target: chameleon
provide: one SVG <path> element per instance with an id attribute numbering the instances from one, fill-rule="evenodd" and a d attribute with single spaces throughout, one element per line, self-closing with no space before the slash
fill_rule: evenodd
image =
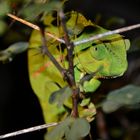
<path id="1" fill-rule="evenodd" d="M 86 43 L 75 46 L 73 54 L 74 58 L 74 74 L 77 86 L 81 87 L 80 88 L 80 92 L 84 95 L 85 104 L 82 100 L 78 106 L 81 117 L 86 117 L 90 116 L 88 121 L 91 121 L 96 113 L 96 109 L 90 100 L 91 93 L 95 92 L 101 84 L 100 79 L 103 78 L 115 78 L 123 75 L 126 70 L 128 65 L 127 60 L 127 51 L 130 47 L 130 43 L 128 39 L 124 39 L 122 35 L 118 34 L 114 34 L 103 38 Z M 33 89 L 39 100 L 40 104 L 42 108 L 44 119 L 46 123 L 56 122 L 60 121 L 68 115 L 67 110 L 71 108 L 71 97 L 65 100 L 62 106 L 58 107 L 56 103 L 49 103 L 50 98 L 55 92 L 65 90 L 68 92 L 67 87 L 68 85 L 58 70 L 53 64 L 47 56 L 45 56 L 41 53 L 42 47 L 41 35 L 39 31 L 33 30 L 29 43 L 28 58 L 28 65 L 30 82 Z M 101 27 L 88 20 L 80 13 L 73 11 L 66 14 L 66 24 L 68 29 L 68 33 L 71 41 L 79 41 L 97 34 L 106 32 L 108 30 Z M 54 39 L 50 37 L 46 36 L 48 49 L 63 68 L 68 68 L 67 53 L 65 44 L 61 43 Z M 45 30 L 60 38 L 64 38 L 64 32 L 62 28 L 58 23 L 60 22 L 56 14 L 52 13 L 47 15 L 43 22 L 46 27 Z M 61 101 L 64 98 L 60 96 Z"/>

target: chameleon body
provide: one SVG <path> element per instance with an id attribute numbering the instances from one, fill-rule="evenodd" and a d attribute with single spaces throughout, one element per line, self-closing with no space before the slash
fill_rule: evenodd
<path id="1" fill-rule="evenodd" d="M 75 46 L 74 51 L 74 71 L 76 82 L 80 87 L 81 92 L 86 93 L 94 92 L 100 85 L 100 78 L 114 78 L 123 75 L 127 68 L 127 58 L 126 53 L 129 47 L 129 41 L 125 39 L 119 34 L 115 34 L 107 37 L 103 37 L 102 39 Z M 40 48 L 42 44 L 41 41 L 41 34 L 37 31 L 33 31 L 32 35 L 30 39 L 30 48 L 28 52 L 29 66 L 29 73 L 31 85 L 39 100 L 43 111 L 45 122 L 59 122 L 62 118 L 66 116 L 66 110 L 62 105 L 59 109 L 56 104 L 50 104 L 49 99 L 53 92 L 57 91 L 67 86 L 67 84 L 62 77 L 60 73 L 56 67 L 52 63 L 48 57 L 41 54 L 41 50 Z M 77 41 L 97 34 L 106 32 L 107 30 L 101 27 L 94 24 L 89 20 L 86 20 L 84 16 L 76 12 L 72 12 L 68 15 L 67 24 L 69 35 L 72 40 Z M 46 36 L 47 40 L 47 45 L 49 50 L 60 64 L 62 67 L 66 68 L 68 67 L 67 56 L 65 45 L 60 43 L 52 38 Z M 56 18 L 49 14 L 44 21 L 47 27 L 46 30 L 51 33 L 63 39 L 64 33 L 61 27 L 56 26 Z M 85 112 L 89 109 L 89 112 L 92 112 L 92 118 L 96 111 L 90 110 L 94 106 L 89 102 L 85 111 L 79 104 L 79 110 L 81 110 L 81 117 L 88 112 Z M 88 97 L 87 102 L 90 101 Z M 72 105 L 69 103 L 68 107 Z M 88 79 L 87 77 L 91 75 Z"/>

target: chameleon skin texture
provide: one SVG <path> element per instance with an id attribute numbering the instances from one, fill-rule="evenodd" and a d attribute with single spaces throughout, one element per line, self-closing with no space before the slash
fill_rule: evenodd
<path id="1" fill-rule="evenodd" d="M 107 37 L 103 37 L 102 39 L 89 42 L 81 45 L 75 46 L 73 56 L 74 54 L 74 71 L 76 81 L 78 86 L 80 86 L 80 90 L 86 94 L 87 92 L 90 93 L 94 92 L 100 85 L 99 78 L 114 78 L 123 75 L 127 68 L 127 51 L 130 45 L 129 40 L 125 39 L 119 34 L 115 34 Z M 34 30 L 32 34 L 30 39 L 30 43 L 28 53 L 28 61 L 29 75 L 32 88 L 37 96 L 40 102 L 42 109 L 45 121 L 47 122 L 57 122 L 61 120 L 68 115 L 66 109 L 62 106 L 58 108 L 56 104 L 50 104 L 49 99 L 53 92 L 54 92 L 69 85 L 63 79 L 60 73 L 56 67 L 52 63 L 49 58 L 41 53 L 41 47 L 42 43 L 41 40 L 41 36 L 39 32 Z M 96 25 L 79 13 L 73 11 L 67 14 L 66 13 L 67 26 L 69 34 L 72 41 L 77 41 L 97 34 L 106 32 L 107 30 L 103 28 Z M 60 64 L 62 67 L 66 68 L 68 67 L 67 56 L 66 48 L 64 44 L 62 44 L 55 40 L 47 36 L 46 35 L 48 49 Z M 49 14 L 44 21 L 44 23 L 46 26 L 46 31 L 50 32 L 54 35 L 60 37 L 58 38 L 63 38 L 64 34 L 62 27 L 56 24 L 60 21 L 52 14 Z M 79 104 L 79 111 L 82 117 L 89 116 L 93 117 L 95 115 L 96 111 L 93 106 L 89 99 L 87 99 L 86 110 L 84 104 L 86 103 Z M 64 102 L 65 106 L 71 107 L 71 100 L 69 97 L 68 101 Z M 91 77 L 86 79 L 86 77 L 92 75 Z M 92 107 L 92 111 L 90 110 Z"/>

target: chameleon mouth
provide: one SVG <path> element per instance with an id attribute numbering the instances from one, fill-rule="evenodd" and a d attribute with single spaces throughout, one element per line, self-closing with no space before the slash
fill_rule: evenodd
<path id="1" fill-rule="evenodd" d="M 111 79 L 116 78 L 122 75 L 123 74 L 111 76 L 95 76 L 95 73 L 90 73 L 92 74 L 88 74 L 83 77 L 82 78 L 80 81 L 81 85 L 84 81 L 88 80 L 87 81 L 93 78 L 93 77 L 97 79 Z"/>
<path id="2" fill-rule="evenodd" d="M 97 79 L 113 79 L 119 77 L 123 75 L 123 73 L 119 73 L 121 74 L 117 74 L 112 76 L 96 76 Z"/>

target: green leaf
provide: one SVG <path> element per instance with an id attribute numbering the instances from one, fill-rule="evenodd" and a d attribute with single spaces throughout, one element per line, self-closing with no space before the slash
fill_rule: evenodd
<path id="1" fill-rule="evenodd" d="M 121 107 L 125 106 L 126 107 L 130 107 L 132 108 L 139 107 L 140 99 L 140 87 L 138 86 L 132 85 L 128 85 L 124 87 L 113 91 L 109 93 L 106 99 L 103 103 L 102 106 L 103 110 L 107 113 L 111 113 L 111 112 L 115 111 Z"/>
<path id="2" fill-rule="evenodd" d="M 14 54 L 18 54 L 23 52 L 27 50 L 29 45 L 29 43 L 27 42 L 17 42 L 9 46 L 6 50 Z"/>
<path id="3" fill-rule="evenodd" d="M 74 119 L 70 117 L 66 119 L 52 130 L 53 131 L 49 131 L 45 137 L 45 140 L 62 140 L 62 136 L 63 137 L 66 135 L 64 134 L 70 131 L 69 128 L 70 127 L 72 122 L 73 122 Z"/>
<path id="4" fill-rule="evenodd" d="M 85 119 L 89 122 L 93 121 L 95 117 L 96 111 L 95 105 L 94 105 L 91 101 L 87 107 L 84 107 L 80 108 L 79 106 L 79 116 L 82 118 L 87 118 Z"/>
<path id="5" fill-rule="evenodd" d="M 49 131 L 45 138 L 45 140 L 62 140 L 62 138 L 66 138 L 66 140 L 78 140 L 88 135 L 90 130 L 90 125 L 88 121 L 86 119 L 82 118 L 79 118 L 75 119 L 70 117 L 66 119 L 57 126 L 51 131 Z"/>
<path id="6" fill-rule="evenodd" d="M 89 134 L 90 130 L 90 125 L 86 119 L 82 118 L 78 118 L 77 120 L 76 118 L 72 125 L 70 130 L 66 137 L 67 140 L 78 140 L 82 138 L 83 137 L 87 136 Z"/>
<path id="7" fill-rule="evenodd" d="M 72 90 L 67 86 L 63 88 L 62 88 L 59 90 L 52 93 L 49 99 L 50 104 L 51 103 L 55 103 L 56 102 L 58 106 L 59 107 L 63 105 L 66 99 L 67 100 L 72 94 Z"/>
<path id="8" fill-rule="evenodd" d="M 16 43 L 15 43 L 9 46 L 7 49 L 0 51 L 0 61 L 4 62 L 8 62 L 12 61 L 15 56 L 16 55 L 23 52 L 27 50 L 29 44 L 26 42 L 18 42 Z"/>
<path id="9" fill-rule="evenodd" d="M 83 107 L 88 105 L 90 102 L 90 98 L 86 98 L 85 100 L 84 98 L 80 104 L 80 106 L 84 106 Z"/>
<path id="10" fill-rule="evenodd" d="M 28 20 L 33 20 L 37 17 L 41 15 L 39 14 L 43 14 L 43 17 L 47 15 L 45 14 L 47 14 L 51 11 L 56 10 L 56 11 L 60 9 L 62 7 L 62 3 L 58 1 L 52 1 L 48 3 L 37 3 L 30 5 L 29 6 L 25 8 L 20 11 Z"/>

